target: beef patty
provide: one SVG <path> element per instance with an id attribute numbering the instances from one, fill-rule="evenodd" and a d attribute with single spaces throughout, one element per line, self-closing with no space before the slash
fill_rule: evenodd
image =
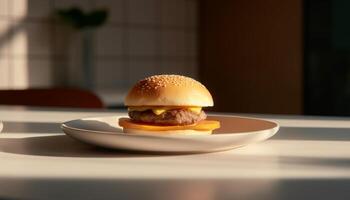
<path id="1" fill-rule="evenodd" d="M 168 110 L 165 112 L 159 115 L 154 114 L 152 110 L 140 111 L 129 111 L 129 116 L 133 121 L 137 122 L 150 123 L 162 125 L 186 125 L 195 123 L 202 120 L 206 119 L 206 115 L 203 110 L 198 114 L 190 110 L 186 109 L 171 109 L 173 110 Z"/>

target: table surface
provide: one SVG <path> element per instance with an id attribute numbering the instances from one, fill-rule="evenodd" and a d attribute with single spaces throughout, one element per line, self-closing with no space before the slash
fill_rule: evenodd
<path id="1" fill-rule="evenodd" d="M 40 109 L 21 107 L 0 107 L 0 121 L 3 121 L 4 128 L 0 136 L 0 199 L 107 199 L 111 198 L 126 199 L 235 199 L 350 199 L 350 118 L 315 117 L 272 115 L 250 115 L 258 118 L 271 119 L 279 123 L 281 127 L 280 131 L 273 137 L 267 141 L 228 151 L 204 154 L 186 155 L 150 155 L 103 149 L 91 146 L 75 141 L 64 135 L 60 129 L 60 124 L 65 121 L 84 117 L 114 115 L 126 115 L 120 111 L 111 111 Z"/>

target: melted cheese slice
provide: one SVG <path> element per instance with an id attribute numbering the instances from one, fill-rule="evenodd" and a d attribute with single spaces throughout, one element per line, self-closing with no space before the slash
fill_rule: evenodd
<path id="1" fill-rule="evenodd" d="M 133 122 L 128 118 L 120 118 L 119 121 L 119 126 L 123 127 L 124 128 L 135 129 L 153 131 L 160 131 L 179 130 L 190 130 L 207 131 L 216 129 L 220 128 L 220 122 L 216 121 L 208 120 L 204 120 L 197 123 L 196 124 L 186 125 L 180 126 L 182 125 L 170 126 L 160 126 L 148 124 L 135 123 Z"/>
<path id="2" fill-rule="evenodd" d="M 130 107 L 129 106 L 128 111 L 139 111 L 152 110 L 153 113 L 157 115 L 159 115 L 169 110 L 180 108 L 185 108 L 183 107 L 145 107 L 139 106 L 141 107 Z M 202 109 L 201 107 L 184 107 L 189 110 L 197 114 L 201 114 L 200 113 Z"/>

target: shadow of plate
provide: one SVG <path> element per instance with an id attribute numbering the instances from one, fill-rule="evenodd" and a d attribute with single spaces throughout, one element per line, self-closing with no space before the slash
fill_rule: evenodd
<path id="1" fill-rule="evenodd" d="M 8 153 L 30 155 L 43 156 L 66 157 L 129 157 L 151 157 L 164 155 L 166 154 L 134 151 L 120 150 L 108 149 L 94 146 L 79 142 L 65 135 L 55 135 L 51 136 L 41 136 L 37 137 L 17 138 L 0 138 L 0 151 Z"/>

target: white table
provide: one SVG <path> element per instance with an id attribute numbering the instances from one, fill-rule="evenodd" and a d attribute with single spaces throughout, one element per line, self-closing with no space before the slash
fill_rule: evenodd
<path id="1" fill-rule="evenodd" d="M 62 133 L 59 127 L 61 122 L 82 117 L 126 114 L 120 112 L 82 111 L 31 109 L 16 107 L 0 107 L 0 120 L 4 122 L 4 129 L 0 136 L 0 199 L 106 199 L 110 198 L 119 199 L 234 199 L 344 199 L 350 199 L 350 118 L 335 118 L 267 115 L 254 115 L 262 118 L 273 119 L 281 125 L 281 129 L 278 134 L 268 141 L 225 152 L 190 155 L 148 155 L 132 154 L 128 152 L 106 150 L 80 143 L 69 138 Z"/>

